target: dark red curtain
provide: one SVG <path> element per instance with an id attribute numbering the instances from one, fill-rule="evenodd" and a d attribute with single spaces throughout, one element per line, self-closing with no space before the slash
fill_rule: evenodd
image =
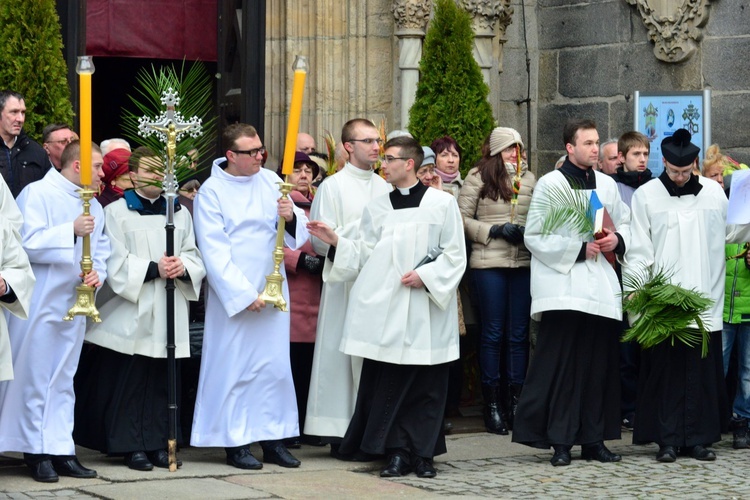
<path id="1" fill-rule="evenodd" d="M 86 54 L 96 56 L 125 57 L 217 61 L 217 0 L 87 0 L 86 39 Z"/>

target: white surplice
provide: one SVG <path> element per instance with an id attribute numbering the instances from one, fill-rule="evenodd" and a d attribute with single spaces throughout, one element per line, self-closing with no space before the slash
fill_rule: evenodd
<path id="1" fill-rule="evenodd" d="M 20 241 L 16 236 L 17 229 L 6 219 L 0 218 L 0 240 L 3 244 L 0 248 L 0 274 L 17 297 L 14 302 L 6 302 L 0 301 L 0 306 L 14 315 L 22 319 L 27 319 L 35 280 L 27 255 L 23 249 Z M 0 381 L 13 379 L 11 350 L 6 318 L 5 314 L 0 314 Z M 16 202 L 11 198 L 14 207 Z"/>
<path id="2" fill-rule="evenodd" d="M 381 196 L 369 203 L 363 213 L 359 240 L 339 239 L 334 267 L 342 270 L 342 275 L 349 272 L 360 273 L 351 290 L 341 349 L 346 354 L 399 365 L 436 365 L 453 361 L 459 357 L 458 319 L 456 290 L 466 268 L 466 256 L 462 219 L 455 198 L 446 192 L 428 188 L 417 207 L 394 210 L 390 195 Z M 425 286 L 418 288 L 406 287 L 401 282 L 402 276 L 415 268 L 431 249 L 438 247 L 443 251 L 434 261 L 421 266 L 416 270 Z"/>
<path id="3" fill-rule="evenodd" d="M 78 191 L 79 187 L 68 180 L 55 169 L 50 169 L 42 180 L 29 184 L 21 193 L 16 201 L 25 218 L 21 231 L 22 241 L 37 280 L 32 297 L 28 321 L 10 317 L 9 328 L 15 373 L 15 380 L 0 383 L 0 450 L 53 455 L 72 455 L 76 452 L 72 436 L 75 397 L 73 390 L 73 378 L 77 368 L 85 331 L 86 317 L 76 316 L 71 322 L 62 319 L 76 300 L 76 286 L 80 284 L 82 237 L 74 238 L 73 222 L 82 212 L 82 203 Z M 110 250 L 108 238 L 103 234 L 104 216 L 101 205 L 94 198 L 90 210 L 95 219 L 95 228 L 90 237 L 93 266 L 102 282 L 106 279 L 106 263 Z"/>
<path id="4" fill-rule="evenodd" d="M 165 215 L 142 215 L 128 208 L 126 199 L 122 198 L 108 205 L 105 210 L 105 231 L 110 240 L 112 251 L 107 263 L 108 283 L 116 295 L 98 308 L 103 322 L 90 324 L 85 337 L 87 341 L 127 355 L 137 354 L 153 358 L 166 358 L 166 281 L 159 278 L 143 283 L 151 262 L 158 262 L 166 252 Z M 197 301 L 205 271 L 200 253 L 196 247 L 192 221 L 189 211 L 184 208 L 174 213 L 174 255 L 180 257 L 189 276 L 190 280 L 176 279 L 174 297 L 176 358 L 190 357 L 189 340 L 189 301 Z"/>
<path id="5" fill-rule="evenodd" d="M 331 265 L 330 259 L 326 258 L 323 274 L 323 286 L 319 312 L 310 388 L 304 433 L 311 435 L 343 438 L 354 410 L 362 362 L 361 358 L 348 356 L 339 350 L 344 325 L 346 309 L 353 280 L 343 282 Z M 324 222 L 343 238 L 356 239 L 359 232 L 360 221 L 365 205 L 375 198 L 391 191 L 391 186 L 370 170 L 362 170 L 347 162 L 342 170 L 324 180 L 316 194 L 311 209 L 311 219 Z M 313 246 L 319 255 L 327 255 L 329 246 L 317 239 L 311 238 Z"/>
<path id="6" fill-rule="evenodd" d="M 253 176 L 232 176 L 219 166 L 227 160 L 220 158 L 213 163 L 211 176 L 202 186 L 195 200 L 194 213 L 197 240 L 205 263 L 209 285 L 206 303 L 205 325 L 200 375 L 191 439 L 192 446 L 216 446 L 233 447 L 264 440 L 274 440 L 299 435 L 298 415 L 289 357 L 290 329 L 290 314 L 268 305 L 258 313 L 246 310 L 258 297 L 265 285 L 265 277 L 273 271 L 272 253 L 277 233 L 277 200 L 280 196 L 277 183 L 282 181 L 275 173 L 263 168 Z M 304 210 L 295 207 L 296 221 L 295 238 L 284 232 L 284 242 L 289 248 L 298 249 L 308 240 Z M 290 302 L 286 279 L 283 283 L 283 296 Z M 280 271 L 285 276 L 283 262 Z"/>

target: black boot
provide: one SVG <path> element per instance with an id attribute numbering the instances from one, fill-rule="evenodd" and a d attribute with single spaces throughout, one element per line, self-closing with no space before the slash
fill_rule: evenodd
<path id="1" fill-rule="evenodd" d="M 507 426 L 512 431 L 514 423 L 520 396 L 522 387 L 522 385 L 518 384 L 510 384 L 509 389 L 509 395 Z"/>
<path id="2" fill-rule="evenodd" d="M 487 432 L 503 435 L 508 435 L 508 430 L 502 416 L 499 401 L 497 387 L 487 386 L 483 386 L 482 389 L 485 406 L 484 407 L 484 421 Z"/>
<path id="3" fill-rule="evenodd" d="M 733 432 L 733 449 L 743 449 L 750 448 L 750 443 L 748 439 L 748 421 L 746 418 L 738 417 L 732 417 L 730 421 L 730 428 Z"/>

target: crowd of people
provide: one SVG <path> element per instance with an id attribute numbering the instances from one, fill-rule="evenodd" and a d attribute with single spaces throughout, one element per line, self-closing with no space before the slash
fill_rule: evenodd
<path id="1" fill-rule="evenodd" d="M 635 130 L 601 144 L 594 121 L 571 118 L 561 131 L 565 153 L 555 170 L 537 179 L 528 166 L 525 142 L 514 128 L 496 126 L 483 142 L 481 159 L 461 176 L 462 147 L 449 135 L 422 146 L 406 131 L 393 131 L 385 139 L 371 121 L 356 117 L 343 126 L 333 175 L 312 136 L 301 132 L 291 170 L 273 163 L 254 126 L 234 123 L 223 130 L 222 156 L 213 161 L 207 180 L 185 182 L 174 201 L 175 249 L 167 256 L 164 228 L 170 200 L 162 191 L 163 154 L 116 139 L 92 145 L 93 188 L 99 193 L 87 216 L 82 211 L 81 143 L 70 126 L 56 123 L 45 128 L 41 146 L 23 133 L 25 106 L 21 93 L 0 91 L 0 232 L 0 305 L 10 313 L 0 318 L 0 452 L 21 452 L 34 481 L 53 482 L 63 475 L 91 479 L 98 474 L 77 460 L 76 445 L 97 450 L 138 471 L 169 467 L 168 438 L 167 314 L 165 282 L 174 282 L 175 355 L 185 362 L 199 355 L 194 381 L 182 380 L 195 402 L 178 445 L 223 448 L 227 465 L 242 469 L 301 466 L 291 450 L 304 446 L 329 446 L 332 458 L 350 461 L 386 460 L 381 477 L 436 477 L 433 458 L 446 452 L 447 415 L 457 412 L 463 383 L 461 341 L 468 315 L 479 317 L 477 348 L 486 432 L 512 436 L 513 442 L 553 451 L 552 466 L 569 465 L 575 444 L 585 459 L 613 463 L 623 459 L 604 445 L 630 427 L 636 444 L 657 443 L 657 461 L 672 462 L 681 454 L 705 461 L 717 457 L 711 447 L 731 427 L 734 448 L 747 448 L 750 413 L 750 303 L 742 292 L 750 286 L 750 225 L 727 225 L 729 174 L 744 167 L 711 146 L 700 169 L 700 151 L 683 128 L 661 141 L 663 171 L 656 177 L 648 167 L 650 140 Z M 648 348 L 620 340 L 629 323 L 623 312 L 624 274 L 671 268 L 670 280 L 713 300 L 703 320 L 710 334 L 708 354 L 678 341 Z M 609 222 L 595 232 L 581 233 L 572 221 L 550 216 L 578 196 L 605 209 Z M 289 314 L 267 304 L 262 291 L 274 267 L 273 253 L 280 238 L 284 244 L 281 291 L 289 303 Z M 101 322 L 64 318 L 80 283 L 96 288 Z M 90 243 L 92 270 L 84 274 L 79 267 L 85 236 Z M 293 188 L 288 198 L 278 194 L 283 171 Z M 531 355 L 530 320 L 538 320 L 538 336 Z M 263 454 L 260 461 L 250 450 L 258 442 Z M 736 394 L 730 408 L 727 390 Z"/>

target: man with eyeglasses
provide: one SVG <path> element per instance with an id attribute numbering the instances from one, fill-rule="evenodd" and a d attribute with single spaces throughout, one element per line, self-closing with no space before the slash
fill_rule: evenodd
<path id="1" fill-rule="evenodd" d="M 321 256 L 326 256 L 323 273 L 323 286 L 318 321 L 311 379 L 304 433 L 311 436 L 321 436 L 323 443 L 330 443 L 332 456 L 344 459 L 350 459 L 358 457 L 342 457 L 337 450 L 349 424 L 354 408 L 362 363 L 362 358 L 346 355 L 339 350 L 349 295 L 354 279 L 342 279 L 332 268 L 335 248 L 316 238 L 311 238 L 314 250 Z M 381 139 L 377 129 L 369 120 L 358 118 L 347 121 L 342 130 L 341 141 L 350 159 L 340 171 L 324 180 L 318 189 L 311 208 L 311 219 L 323 222 L 340 236 L 355 240 L 359 235 L 360 219 L 365 206 L 373 199 L 390 191 L 390 186 L 379 176 L 373 172 L 373 166 L 379 159 Z"/>
<path id="2" fill-rule="evenodd" d="M 14 198 L 18 196 L 22 189 L 30 183 L 42 179 L 51 165 L 46 152 L 38 143 L 27 136 L 23 129 L 26 111 L 25 101 L 22 94 L 11 90 L 0 90 L 0 137 L 2 141 L 0 145 L 0 171 Z"/>
<path id="3" fill-rule="evenodd" d="M 299 436 L 298 414 L 290 363 L 290 315 L 268 307 L 259 296 L 274 268 L 273 258 L 279 216 L 286 220 L 284 242 L 288 248 L 299 249 L 308 239 L 306 215 L 288 199 L 281 199 L 277 183 L 282 182 L 277 174 L 262 167 L 264 148 L 255 128 L 246 124 L 233 124 L 224 129 L 223 140 L 226 156 L 214 160 L 210 177 L 201 187 L 194 203 L 194 220 L 197 243 L 202 253 L 209 283 L 205 314 L 205 325 L 200 373 L 191 440 L 192 446 L 225 446 L 227 464 L 242 469 L 259 469 L 263 466 L 250 452 L 249 443 L 259 442 L 263 451 L 263 461 L 285 467 L 298 467 L 301 463 L 289 453 L 281 440 Z M 283 280 L 283 296 L 289 298 L 288 283 Z M 279 272 L 286 274 L 283 265 Z"/>
<path id="4" fill-rule="evenodd" d="M 423 162 L 423 150 L 414 138 L 402 136 L 387 141 L 382 168 L 387 179 L 396 189 L 371 201 L 364 209 L 359 234 L 354 238 L 341 236 L 316 220 L 309 224 L 311 233 L 337 249 L 332 269 L 342 277 L 356 277 L 347 307 L 341 349 L 346 354 L 364 358 L 355 410 L 340 448 L 341 455 L 351 456 L 358 452 L 373 455 L 388 455 L 390 462 L 381 472 L 381 477 L 399 477 L 413 470 L 421 478 L 435 477 L 433 457 L 446 452 L 443 424 L 448 388 L 450 362 L 459 357 L 458 313 L 456 291 L 466 266 L 466 255 L 462 217 L 452 194 L 428 187 L 418 180 L 416 172 Z"/>
<path id="5" fill-rule="evenodd" d="M 655 459 L 660 462 L 674 462 L 679 454 L 703 461 L 715 461 L 716 455 L 708 446 L 721 440 L 721 432 L 726 426 L 730 413 L 723 377 L 722 338 L 725 274 L 724 243 L 750 241 L 750 225 L 726 226 L 728 200 L 719 183 L 693 173 L 701 150 L 691 142 L 691 134 L 682 128 L 661 142 L 664 170 L 658 178 L 638 188 L 632 198 L 631 244 L 625 256 L 625 272 L 633 274 L 651 270 L 671 273 L 670 281 L 684 288 L 692 289 L 710 298 L 714 303 L 702 320 L 711 333 L 707 358 L 701 357 L 701 346 L 690 347 L 680 342 L 664 342 L 642 352 L 638 387 L 637 412 L 634 424 L 633 440 L 635 444 L 657 443 L 660 447 Z"/>
<path id="6" fill-rule="evenodd" d="M 60 123 L 54 123 L 46 126 L 43 130 L 42 138 L 43 142 L 43 147 L 49 156 L 50 163 L 59 171 L 61 168 L 61 155 L 66 146 L 71 142 L 78 139 L 77 135 L 68 124 Z"/>

